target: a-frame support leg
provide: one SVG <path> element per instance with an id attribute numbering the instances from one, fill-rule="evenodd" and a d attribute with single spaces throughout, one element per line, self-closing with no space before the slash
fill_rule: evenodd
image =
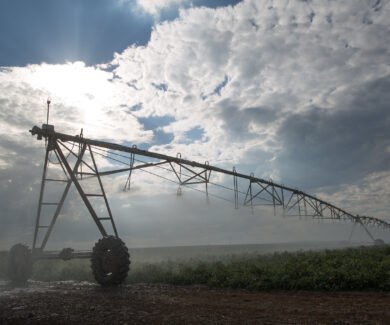
<path id="1" fill-rule="evenodd" d="M 46 179 L 48 164 L 48 159 L 49 151 L 54 149 L 47 149 L 45 158 L 45 162 L 41 186 L 38 209 L 35 228 L 34 235 L 33 247 L 33 251 L 37 250 L 38 233 L 40 228 L 47 228 L 45 235 L 39 248 L 39 251 L 42 252 L 46 245 L 54 226 L 59 215 L 72 183 L 72 178 L 68 177 L 65 188 L 52 218 L 49 226 L 41 226 L 40 223 L 43 201 Z M 80 151 L 80 154 L 73 168 L 72 173 L 74 174 L 77 170 L 82 160 L 85 149 L 84 151 Z"/>
<path id="2" fill-rule="evenodd" d="M 37 238 L 38 236 L 38 232 L 40 224 L 40 220 L 42 207 L 42 203 L 45 185 L 45 181 L 46 177 L 48 162 L 49 151 L 49 146 L 46 146 L 46 151 L 44 165 L 41 183 L 41 184 L 38 207 L 36 219 L 35 228 L 34 232 L 33 245 L 32 247 L 33 251 L 36 249 Z"/>
<path id="3" fill-rule="evenodd" d="M 55 141 L 55 148 L 64 165 L 64 166 L 81 197 L 84 203 L 96 224 L 99 230 L 103 237 L 107 237 L 107 233 L 98 217 L 89 200 L 85 194 L 77 178 L 75 173 L 71 168 L 64 155 L 57 141 Z M 86 144 L 82 144 L 82 152 L 81 156 L 83 155 L 86 149 Z"/>

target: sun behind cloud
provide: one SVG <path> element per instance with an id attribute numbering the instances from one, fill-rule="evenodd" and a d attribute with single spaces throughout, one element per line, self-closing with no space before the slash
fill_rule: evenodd
<path id="1" fill-rule="evenodd" d="M 89 137 L 103 138 L 118 141 L 147 141 L 150 137 L 150 131 L 144 131 L 142 126 L 133 115 L 129 114 L 126 104 L 129 92 L 123 89 L 124 85 L 113 82 L 114 73 L 103 70 L 96 66 L 86 66 L 82 61 L 53 65 L 44 63 L 39 65 L 30 65 L 26 67 L 16 67 L 8 69 L 6 74 L 3 73 L 4 83 L 11 87 L 22 84 L 30 90 L 30 102 L 40 103 L 41 111 L 45 108 L 46 99 L 51 97 L 50 124 L 54 124 L 63 132 L 83 129 Z M 43 123 L 43 113 L 39 122 L 33 119 L 31 123 Z"/>

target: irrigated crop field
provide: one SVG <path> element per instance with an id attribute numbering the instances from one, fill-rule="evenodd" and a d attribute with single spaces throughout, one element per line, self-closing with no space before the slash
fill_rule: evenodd
<path id="1" fill-rule="evenodd" d="M 135 258 L 126 284 L 118 288 L 102 288 L 94 284 L 87 260 L 66 262 L 60 261 L 42 261 L 35 264 L 33 279 L 26 288 L 10 288 L 4 280 L 0 286 L 0 324 L 51 324 L 55 323 L 72 324 L 112 323 L 117 324 L 149 324 L 153 323 L 174 324 L 237 324 L 242 323 L 265 324 L 387 324 L 390 317 L 390 246 L 341 249 L 261 254 L 253 252 L 214 256 L 210 255 L 189 259 L 182 258 L 157 261 L 150 250 L 143 260 Z"/>

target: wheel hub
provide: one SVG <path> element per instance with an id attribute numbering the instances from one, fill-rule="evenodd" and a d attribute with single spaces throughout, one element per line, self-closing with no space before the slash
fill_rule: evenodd
<path id="1" fill-rule="evenodd" d="M 102 256 L 102 267 L 104 272 L 108 273 L 112 273 L 115 267 L 116 263 L 116 259 L 114 255 L 111 250 L 107 250 Z"/>

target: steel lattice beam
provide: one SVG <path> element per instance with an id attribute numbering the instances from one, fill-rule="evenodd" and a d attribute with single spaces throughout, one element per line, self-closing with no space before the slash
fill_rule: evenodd
<path id="1" fill-rule="evenodd" d="M 134 146 L 131 147 L 118 144 L 101 141 L 55 132 L 53 126 L 42 125 L 42 128 L 35 126 L 30 131 L 32 135 L 37 135 L 39 139 L 45 138 L 49 140 L 49 143 L 66 142 L 72 142 L 77 143 L 83 146 L 104 148 L 110 150 L 128 153 L 130 154 L 130 166 L 127 168 L 115 169 L 110 171 L 98 172 L 91 167 L 92 173 L 83 173 L 84 175 L 97 176 L 99 177 L 122 172 L 130 172 L 129 177 L 131 176 L 131 171 L 168 164 L 177 177 L 179 185 L 200 184 L 205 184 L 207 194 L 211 172 L 220 173 L 227 175 L 233 176 L 234 190 L 234 198 L 235 206 L 238 207 L 238 190 L 237 179 L 249 180 L 249 185 L 243 204 L 253 206 L 255 200 L 261 199 L 273 206 L 275 211 L 276 206 L 281 206 L 283 209 L 283 213 L 288 215 L 290 211 L 297 209 L 299 215 L 325 219 L 340 220 L 348 220 L 363 225 L 372 225 L 390 230 L 390 223 L 374 217 L 354 215 L 330 203 L 297 189 L 278 184 L 272 181 L 259 178 L 254 176 L 253 174 L 249 175 L 238 173 L 235 168 L 232 170 L 228 170 L 213 166 L 207 162 L 202 164 L 197 162 L 184 159 L 179 155 L 175 157 L 140 149 Z M 156 159 L 160 161 L 156 162 L 140 164 L 141 165 L 134 165 L 134 155 Z M 191 174 L 184 177 L 182 173 L 183 169 Z"/>

